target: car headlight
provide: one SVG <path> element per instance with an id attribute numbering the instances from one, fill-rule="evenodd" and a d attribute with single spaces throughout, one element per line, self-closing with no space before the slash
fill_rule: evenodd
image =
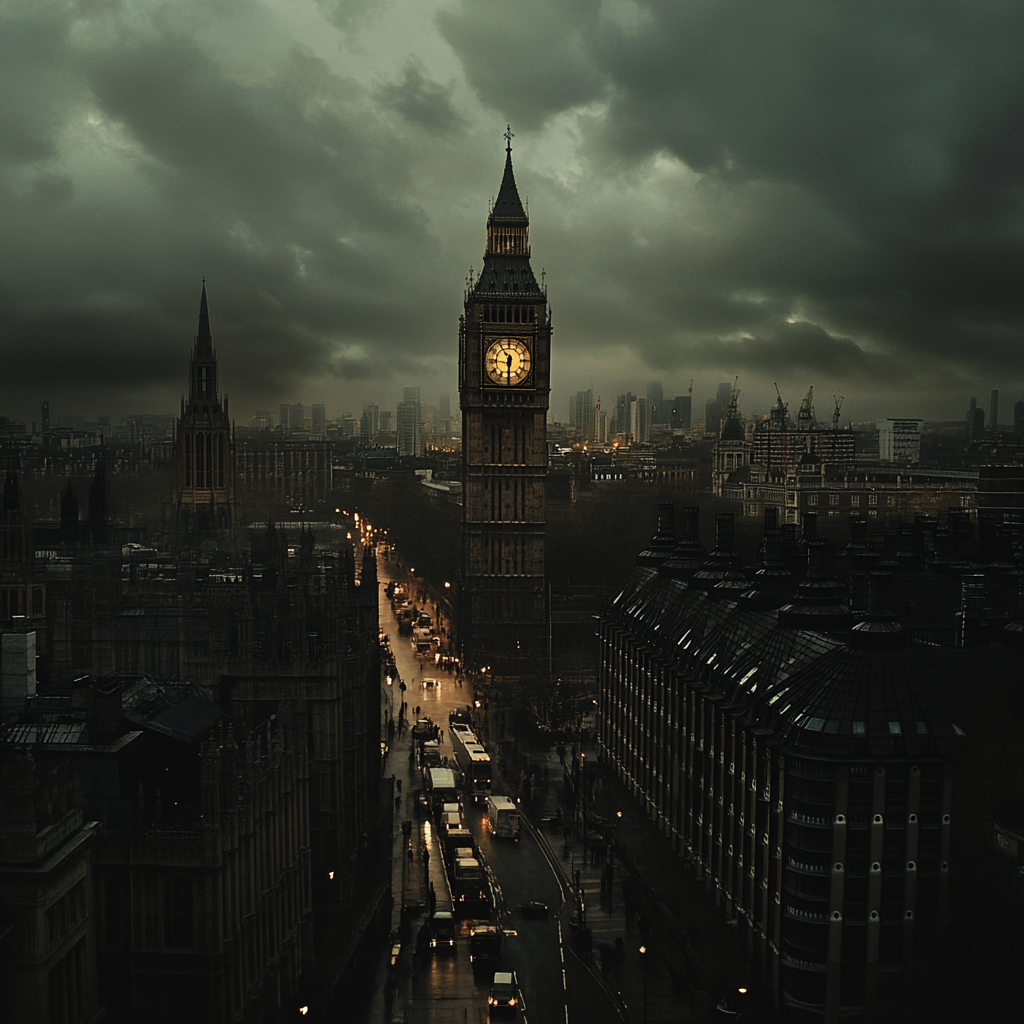
<path id="1" fill-rule="evenodd" d="M 517 1002 L 516 998 L 512 997 L 509 1001 L 509 1005 L 511 1006 L 515 1006 Z"/>
<path id="2" fill-rule="evenodd" d="M 493 997 L 489 997 L 488 1000 L 488 1005 L 495 1006 L 497 1005 L 497 1000 Z"/>

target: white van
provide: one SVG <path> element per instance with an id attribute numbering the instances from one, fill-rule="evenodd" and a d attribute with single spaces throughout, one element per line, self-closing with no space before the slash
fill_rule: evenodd
<path id="1" fill-rule="evenodd" d="M 490 795 L 487 801 L 487 820 L 489 831 L 493 834 L 500 837 L 518 838 L 520 829 L 519 814 L 518 808 L 512 799 L 506 796 L 500 796 Z"/>

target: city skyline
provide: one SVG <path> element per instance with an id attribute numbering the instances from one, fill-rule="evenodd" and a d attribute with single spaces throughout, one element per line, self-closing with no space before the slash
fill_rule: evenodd
<path id="1" fill-rule="evenodd" d="M 1020 160 L 1013 141 L 1024 89 L 1016 48 L 1023 12 L 1009 4 L 820 10 L 792 4 L 737 14 L 732 4 L 487 7 L 457 3 L 267 4 L 77 11 L 39 6 L 5 14 L 8 55 L 4 289 L 3 412 L 32 422 L 42 398 L 71 416 L 172 411 L 179 398 L 200 276 L 206 275 L 223 380 L 239 418 L 286 401 L 325 401 L 334 415 L 418 384 L 425 394 L 455 393 L 457 318 L 469 253 L 483 254 L 482 222 L 503 154 L 501 134 L 510 121 L 520 188 L 532 199 L 538 262 L 557 289 L 552 356 L 553 394 L 645 392 L 645 381 L 661 379 L 667 395 L 682 394 L 693 377 L 695 404 L 736 375 L 755 406 L 768 408 L 774 380 L 793 405 L 811 384 L 822 396 L 841 391 L 863 420 L 894 415 L 954 420 L 998 385 L 1007 410 L 1024 392 L 1018 276 Z M 528 37 L 534 49 L 528 62 L 514 58 Z"/>

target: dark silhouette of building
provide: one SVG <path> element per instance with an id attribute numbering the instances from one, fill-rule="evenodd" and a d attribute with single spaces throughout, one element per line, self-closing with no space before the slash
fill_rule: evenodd
<path id="1" fill-rule="evenodd" d="M 545 585 L 545 480 L 547 469 L 546 416 L 549 405 L 551 320 L 545 289 L 538 283 L 530 266 L 529 221 L 517 191 L 511 159 L 511 136 L 508 132 L 504 176 L 487 222 L 487 244 L 480 276 L 467 287 L 459 340 L 459 381 L 463 426 L 462 459 L 464 488 L 463 521 L 462 636 L 465 664 L 474 671 L 489 665 L 492 678 L 516 678 L 547 669 L 547 623 Z"/>
<path id="2" fill-rule="evenodd" d="M 0 520 L 0 592 L 3 596 L 3 721 L 0 733 L 0 920 L 5 964 L 13 964 L 20 1019 L 83 1021 L 105 1011 L 109 1020 L 278 1022 L 307 1004 L 323 1016 L 343 1005 L 345 988 L 358 984 L 367 952 L 390 919 L 390 794 L 381 801 L 379 697 L 378 584 L 374 551 L 348 542 L 319 545 L 308 530 L 292 545 L 272 523 L 239 552 L 233 526 L 234 463 L 226 409 L 220 406 L 204 289 L 187 407 L 183 406 L 175 450 L 175 535 L 166 542 L 106 544 L 106 473 L 102 450 L 90 488 L 88 521 L 80 522 L 77 498 L 70 488 L 63 494 L 61 527 L 36 524 L 22 513 L 16 464 L 8 465 Z M 56 802 L 44 786 L 35 811 L 25 802 L 32 775 L 74 780 Z M 44 534 L 54 557 L 38 560 L 35 547 Z"/>
<path id="3" fill-rule="evenodd" d="M 206 287 L 204 279 L 201 296 L 198 326 L 190 366 L 189 391 L 187 400 L 183 397 L 175 432 L 173 502 L 177 535 L 180 544 L 198 544 L 204 536 L 230 537 L 234 527 L 234 495 L 235 485 L 234 440 L 227 399 L 220 400 L 217 357 L 212 344 Z"/>

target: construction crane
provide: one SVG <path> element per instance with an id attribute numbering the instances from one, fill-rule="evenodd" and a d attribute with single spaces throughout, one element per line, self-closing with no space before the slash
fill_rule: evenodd
<path id="1" fill-rule="evenodd" d="M 835 407 L 832 419 L 833 419 L 833 430 L 838 430 L 839 426 L 840 414 L 843 401 L 843 395 L 834 395 Z"/>
<path id="2" fill-rule="evenodd" d="M 798 430 L 803 431 L 811 431 L 813 424 L 813 386 L 811 386 L 802 402 L 797 416 L 798 424 Z"/>
<path id="3" fill-rule="evenodd" d="M 693 379 L 691 379 L 688 390 L 688 393 L 692 400 L 693 388 Z"/>

